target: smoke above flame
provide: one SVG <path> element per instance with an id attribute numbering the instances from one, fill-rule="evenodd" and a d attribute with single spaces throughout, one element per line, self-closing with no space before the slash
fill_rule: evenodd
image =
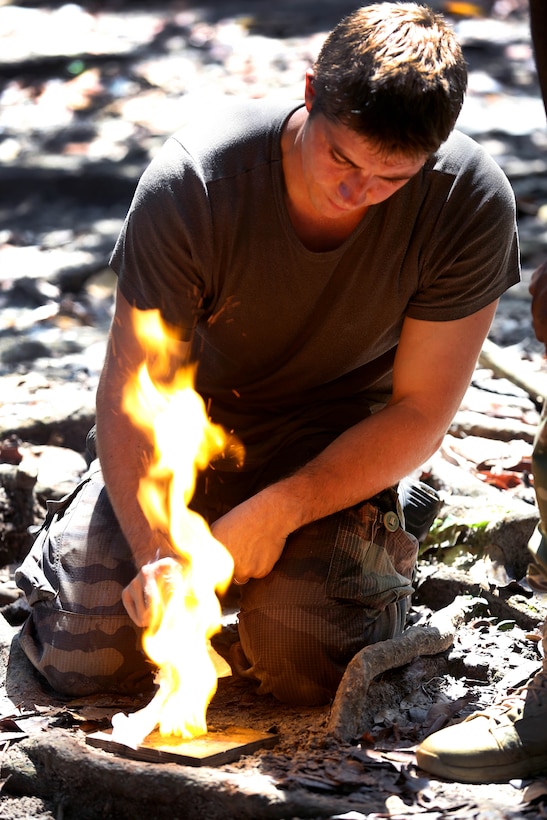
<path id="1" fill-rule="evenodd" d="M 113 715 L 113 740 L 135 747 L 158 726 L 161 735 L 173 735 L 188 739 L 207 733 L 206 712 L 217 687 L 218 677 L 230 672 L 228 665 L 212 649 L 210 639 L 221 627 L 221 608 L 218 596 L 227 589 L 233 575 L 233 559 L 223 545 L 215 539 L 203 518 L 188 507 L 194 492 L 197 472 L 227 448 L 227 437 L 222 428 L 210 422 L 202 399 L 193 388 L 194 368 L 184 367 L 171 374 L 172 342 L 158 311 L 133 310 L 135 332 L 147 354 L 145 362 L 129 381 L 125 392 L 123 409 L 146 435 L 154 452 L 147 473 L 140 481 L 138 500 L 151 528 L 168 533 L 177 559 L 168 563 L 166 572 L 158 576 L 150 602 L 151 620 L 143 635 L 143 648 L 158 670 L 156 677 L 157 691 L 150 703 L 137 713 Z"/>

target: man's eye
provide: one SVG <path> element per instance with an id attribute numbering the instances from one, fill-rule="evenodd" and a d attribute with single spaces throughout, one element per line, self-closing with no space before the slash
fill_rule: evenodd
<path id="1" fill-rule="evenodd" d="M 336 154 L 335 152 L 331 151 L 331 155 L 333 159 L 337 164 L 342 165 L 346 165 L 347 161 L 343 158 Z"/>

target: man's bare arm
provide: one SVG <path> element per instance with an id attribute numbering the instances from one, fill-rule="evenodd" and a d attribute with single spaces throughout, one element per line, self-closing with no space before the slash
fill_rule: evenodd
<path id="1" fill-rule="evenodd" d="M 151 357 L 137 337 L 133 328 L 133 314 L 135 310 L 117 289 L 116 306 L 110 333 L 106 356 L 97 394 L 97 448 L 108 493 L 118 520 L 132 550 L 137 566 L 141 567 L 159 557 L 173 555 L 168 535 L 151 529 L 138 503 L 137 496 L 140 479 L 146 474 L 151 455 L 151 447 L 144 434 L 132 421 L 123 408 L 123 396 L 130 377 L 136 374 L 140 365 Z M 185 363 L 189 350 L 189 343 L 179 342 L 173 337 L 170 341 L 170 364 L 173 372 Z"/>
<path id="2" fill-rule="evenodd" d="M 282 552 L 286 537 L 301 526 L 359 502 L 394 484 L 421 464 L 438 448 L 469 384 L 482 344 L 490 326 L 496 307 L 495 303 L 468 317 L 452 322 L 424 322 L 407 319 L 404 324 L 395 363 L 393 396 L 386 408 L 343 433 L 318 456 L 294 474 L 272 485 L 232 510 L 212 525 L 213 534 L 232 552 L 235 563 L 235 576 L 240 582 L 252 577 L 263 577 L 270 571 Z"/>

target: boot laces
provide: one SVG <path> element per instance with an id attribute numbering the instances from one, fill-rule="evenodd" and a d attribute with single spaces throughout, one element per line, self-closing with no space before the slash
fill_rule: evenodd
<path id="1" fill-rule="evenodd" d="M 532 709 L 536 707 L 543 707 L 547 715 L 547 674 L 541 669 L 525 685 L 507 693 L 503 699 L 476 713 L 474 717 L 479 715 L 494 719 L 498 723 L 505 717 L 513 721 L 521 717 L 525 709 Z"/>

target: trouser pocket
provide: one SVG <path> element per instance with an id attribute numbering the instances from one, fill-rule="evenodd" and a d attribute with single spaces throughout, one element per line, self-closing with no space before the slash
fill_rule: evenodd
<path id="1" fill-rule="evenodd" d="M 384 512 L 371 503 L 365 503 L 357 507 L 344 511 L 338 517 L 338 530 L 334 544 L 326 585 L 326 596 L 339 601 L 352 602 L 373 610 L 382 611 L 387 605 L 412 594 L 412 578 L 417 557 L 418 541 L 402 528 L 395 511 Z"/>

